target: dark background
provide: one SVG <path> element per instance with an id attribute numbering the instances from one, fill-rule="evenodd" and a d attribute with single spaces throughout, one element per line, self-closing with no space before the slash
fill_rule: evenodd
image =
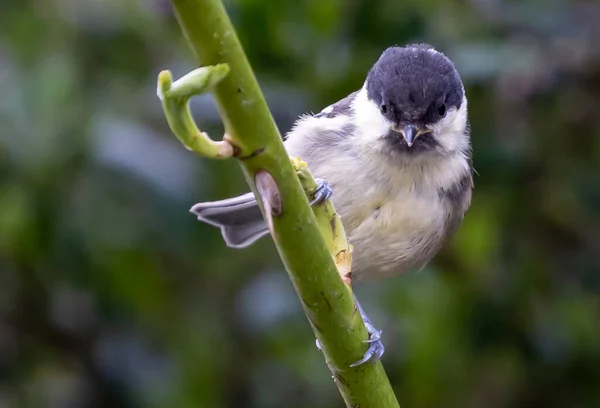
<path id="1" fill-rule="evenodd" d="M 247 191 L 236 161 L 202 161 L 182 147 L 168 129 L 156 93 L 156 77 L 161 69 L 171 69 L 177 78 L 196 66 L 167 0 L 0 0 L 0 407 L 152 407 L 290 407 L 339 407 L 343 404 L 270 238 L 242 252 L 225 248 L 217 229 L 196 222 L 188 210 L 195 202 L 218 199 Z M 241 0 L 226 3 L 280 129 L 285 133 L 299 114 L 319 110 L 361 86 L 368 69 L 387 45 L 428 41 L 455 61 L 467 87 L 477 176 L 473 205 L 456 239 L 425 270 L 380 283 L 359 285 L 357 292 L 376 325 L 383 329 L 387 350 L 383 361 L 402 407 L 570 407 L 600 407 L 600 4 L 592 1 L 542 0 L 307 0 L 301 1 Z M 215 137 L 223 131 L 210 95 L 193 100 L 195 119 Z"/>

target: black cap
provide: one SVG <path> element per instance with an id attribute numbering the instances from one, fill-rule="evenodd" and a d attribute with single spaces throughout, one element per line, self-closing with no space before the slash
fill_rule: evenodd
<path id="1" fill-rule="evenodd" d="M 461 79 L 452 61 L 429 45 L 425 44 L 416 44 L 403 47 L 391 47 L 385 50 L 371 69 L 367 77 L 367 93 L 369 98 L 379 105 L 383 114 L 395 123 L 408 122 L 422 124 L 429 124 L 437 122 L 452 107 L 459 108 L 463 100 L 464 92 Z"/>

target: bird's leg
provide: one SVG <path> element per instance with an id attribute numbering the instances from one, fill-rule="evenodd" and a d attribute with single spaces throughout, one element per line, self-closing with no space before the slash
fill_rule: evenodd
<path id="1" fill-rule="evenodd" d="M 366 328 L 369 335 L 369 339 L 363 342 L 370 344 L 362 359 L 350 365 L 350 367 L 355 367 L 369 361 L 376 361 L 380 359 L 385 352 L 385 348 L 381 340 L 381 335 L 382 331 L 376 328 L 366 314 L 355 295 L 354 294 L 355 301 Z M 316 339 L 316 345 L 319 350 L 322 350 L 318 339 Z"/>
<path id="2" fill-rule="evenodd" d="M 355 295 L 354 295 L 357 306 L 366 328 L 369 335 L 369 339 L 363 342 L 370 344 L 362 359 L 350 365 L 350 367 L 355 367 L 369 361 L 376 361 L 380 359 L 385 352 L 385 348 L 381 339 L 381 335 L 382 331 L 376 328 L 366 314 Z"/>
<path id="3" fill-rule="evenodd" d="M 363 342 L 370 344 L 369 347 L 360 360 L 350 365 L 351 367 L 355 367 L 369 361 L 376 361 L 380 359 L 384 353 L 385 348 L 381 340 L 381 331 L 376 328 L 366 314 L 355 295 L 354 298 L 358 309 L 369 335 L 369 338 Z M 316 178 L 317 186 L 314 192 L 312 193 L 314 198 L 310 203 L 311 206 L 322 203 L 330 198 L 332 194 L 332 190 L 328 183 L 324 179 Z M 316 345 L 319 350 L 322 350 L 318 339 L 316 339 Z"/>
<path id="4" fill-rule="evenodd" d="M 323 179 L 317 178 L 315 180 L 317 183 L 317 187 L 313 194 L 314 196 L 313 200 L 310 203 L 311 206 L 322 203 L 331 197 L 333 192 L 327 181 Z"/>

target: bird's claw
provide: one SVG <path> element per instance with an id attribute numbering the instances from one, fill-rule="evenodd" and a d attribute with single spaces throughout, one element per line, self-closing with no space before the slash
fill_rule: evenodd
<path id="1" fill-rule="evenodd" d="M 318 178 L 314 179 L 317 183 L 317 187 L 313 194 L 314 196 L 313 200 L 310 202 L 310 206 L 322 203 L 331 197 L 333 192 L 326 180 Z"/>
<path id="2" fill-rule="evenodd" d="M 350 367 L 355 367 L 370 361 L 374 362 L 380 359 L 383 355 L 385 351 L 385 348 L 381 339 L 381 335 L 382 331 L 378 330 L 369 322 L 368 325 L 365 321 L 365 325 L 369 333 L 369 339 L 363 341 L 369 344 L 368 350 L 364 353 L 363 358 L 356 362 L 350 365 Z"/>
<path id="3" fill-rule="evenodd" d="M 365 363 L 369 361 L 376 361 L 381 358 L 385 351 L 385 347 L 380 339 L 381 331 L 377 330 L 371 334 L 369 339 L 362 342 L 371 344 L 363 356 L 363 358 L 356 362 L 350 365 L 350 367 L 355 367 Z M 316 339 L 315 343 L 318 350 L 322 350 L 320 343 L 318 339 Z"/>
<path id="4" fill-rule="evenodd" d="M 381 339 L 382 331 L 377 329 L 366 315 L 357 299 L 355 298 L 356 302 L 369 336 L 370 337 L 362 342 L 369 344 L 369 347 L 360 360 L 350 365 L 350 367 L 355 367 L 370 361 L 378 361 L 383 355 L 385 351 L 385 347 Z M 317 338 L 315 342 L 318 350 L 322 350 L 319 340 Z"/>
<path id="5" fill-rule="evenodd" d="M 363 342 L 370 344 L 362 359 L 350 365 L 350 367 L 355 367 L 369 361 L 377 361 L 382 357 L 385 351 L 385 348 L 381 339 L 381 335 L 382 331 L 377 329 L 372 323 L 362 308 L 355 296 L 355 299 L 357 306 L 369 335 L 369 338 Z"/>
<path id="6" fill-rule="evenodd" d="M 363 358 L 356 362 L 350 365 L 350 367 L 355 367 L 360 365 L 366 362 L 371 361 L 375 362 L 381 358 L 385 351 L 385 347 L 380 339 L 371 341 L 369 347 L 363 356 Z M 368 342 L 370 341 L 365 341 Z"/>

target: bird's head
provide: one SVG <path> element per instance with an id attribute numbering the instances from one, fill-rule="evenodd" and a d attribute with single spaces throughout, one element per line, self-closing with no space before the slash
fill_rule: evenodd
<path id="1" fill-rule="evenodd" d="M 384 148 L 395 154 L 419 155 L 426 154 L 446 154 L 468 148 L 469 138 L 466 99 L 462 81 L 454 65 L 447 57 L 430 46 L 420 44 L 403 47 L 391 47 L 385 50 L 371 69 L 363 87 L 357 96 L 354 106 L 358 126 L 369 128 Z"/>

